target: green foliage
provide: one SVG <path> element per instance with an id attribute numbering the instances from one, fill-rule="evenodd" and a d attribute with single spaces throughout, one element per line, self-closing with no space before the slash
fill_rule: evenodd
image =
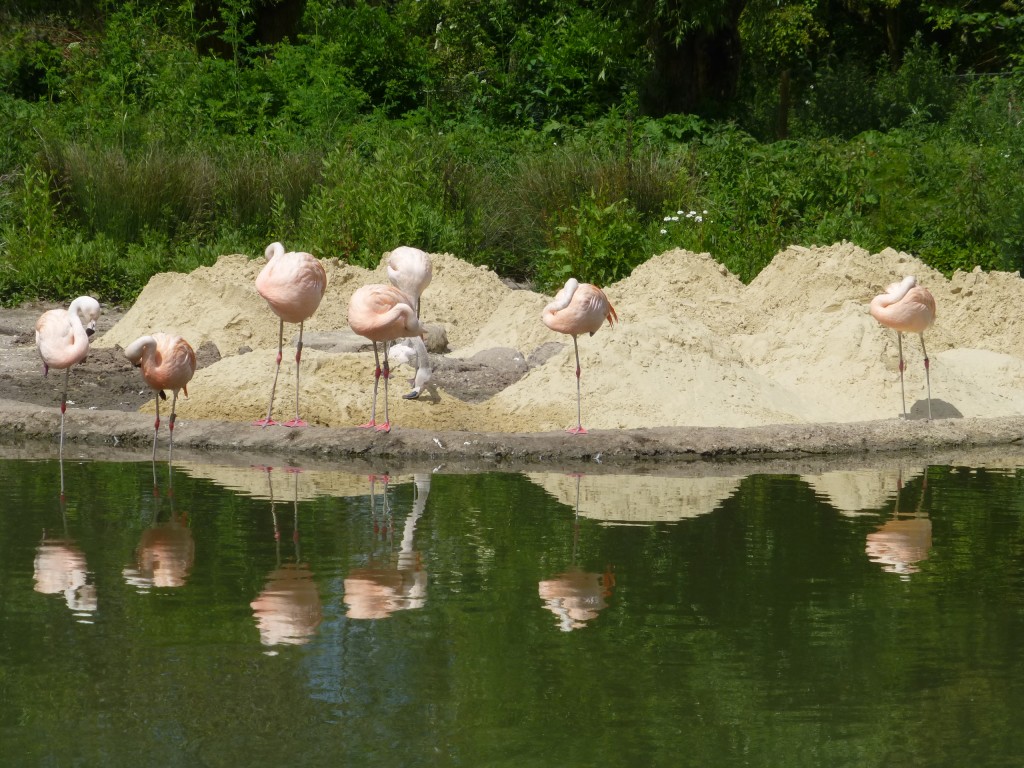
<path id="1" fill-rule="evenodd" d="M 568 273 L 606 285 L 670 246 L 707 251 L 749 281 L 787 244 L 852 240 L 873 250 L 888 246 L 915 253 L 942 270 L 1024 266 L 1024 214 L 1013 195 L 1024 167 L 1021 75 L 964 78 L 957 59 L 924 32 L 901 47 L 901 59 L 863 55 L 861 7 L 835 20 L 833 8 L 806 2 L 747 6 L 737 30 L 748 65 L 749 84 L 727 110 L 737 121 L 713 123 L 682 112 L 654 120 L 640 114 L 641 88 L 652 67 L 646 34 L 682 42 L 723 22 L 726 4 L 636 3 L 624 8 L 563 2 L 406 0 L 390 3 L 308 1 L 294 38 L 267 45 L 258 0 L 230 0 L 208 27 L 197 21 L 193 6 L 141 1 L 92 5 L 97 23 L 74 26 L 61 16 L 23 14 L 0 37 L 0 109 L 7 129 L 0 139 L 0 302 L 55 297 L 95 279 L 93 291 L 130 299 L 154 271 L 191 268 L 227 251 L 259 252 L 273 238 L 370 267 L 400 242 L 455 254 L 512 278 L 555 289 Z M 780 68 L 791 74 L 790 141 L 765 143 L 778 113 Z M 101 274 L 70 253 L 77 248 L 105 267 Z M 221 56 L 206 51 L 212 38 Z"/>
<path id="2" fill-rule="evenodd" d="M 563 213 L 555 214 L 553 245 L 547 252 L 547 259 L 538 271 L 537 278 L 541 287 L 550 290 L 557 289 L 569 276 L 598 285 L 607 285 L 625 277 L 650 255 L 643 250 L 645 243 L 645 233 L 638 223 L 636 211 L 627 200 L 618 200 L 606 205 L 600 202 L 593 191 Z"/>
<path id="3" fill-rule="evenodd" d="M 444 145 L 414 126 L 392 130 L 376 119 L 352 131 L 343 144 L 323 159 L 323 185 L 307 200 L 300 217 L 300 226 L 317 255 L 336 257 L 365 266 L 376 266 L 382 253 L 401 244 L 412 244 L 429 251 L 461 250 L 458 229 L 445 196 L 446 183 L 441 174 Z"/>

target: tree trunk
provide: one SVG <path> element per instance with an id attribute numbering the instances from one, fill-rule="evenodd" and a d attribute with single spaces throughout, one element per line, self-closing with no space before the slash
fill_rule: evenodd
<path id="1" fill-rule="evenodd" d="M 776 118 L 776 139 L 780 140 L 788 138 L 788 119 L 791 103 L 791 70 L 787 68 L 780 73 L 778 94 L 779 100 Z"/>
<path id="2" fill-rule="evenodd" d="M 732 21 L 713 31 L 695 30 L 676 44 L 665 29 L 656 29 L 651 42 L 654 55 L 654 68 L 648 77 L 641 94 L 641 108 L 644 113 L 656 117 L 674 113 L 695 113 L 707 117 L 715 117 L 723 114 L 728 101 L 735 96 L 741 64 L 741 46 L 736 22 Z"/>

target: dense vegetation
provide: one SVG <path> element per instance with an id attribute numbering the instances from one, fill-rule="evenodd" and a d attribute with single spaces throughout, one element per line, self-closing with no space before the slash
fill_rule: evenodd
<path id="1" fill-rule="evenodd" d="M 368 266 L 399 243 L 453 254 L 550 290 L 569 273 L 605 285 L 670 246 L 707 251 L 748 281 L 784 246 L 850 240 L 874 251 L 888 246 L 914 253 L 940 270 L 1024 267 L 1024 113 L 1024 13 L 1018 0 L 692 0 L 589 0 L 346 0 L 196 0 L 174 4 L 152 0 L 16 0 L 0 15 L 0 303 L 92 293 L 107 301 L 130 301 L 156 271 L 192 269 L 226 252 L 261 253 L 269 241 Z"/>

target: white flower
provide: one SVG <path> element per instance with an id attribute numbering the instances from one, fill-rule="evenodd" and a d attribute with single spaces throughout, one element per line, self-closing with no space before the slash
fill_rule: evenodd
<path id="1" fill-rule="evenodd" d="M 702 223 L 704 218 L 700 215 L 696 215 L 694 219 L 697 223 Z"/>
<path id="2" fill-rule="evenodd" d="M 678 216 L 674 216 L 670 218 L 672 219 L 670 220 L 675 221 L 679 221 L 679 217 Z"/>
<path id="3" fill-rule="evenodd" d="M 669 216 L 665 216 L 663 219 L 663 221 L 667 222 L 671 221 L 671 217 Z"/>
<path id="4" fill-rule="evenodd" d="M 684 211 L 680 210 L 678 212 L 677 210 L 677 215 L 682 215 Z"/>
<path id="5" fill-rule="evenodd" d="M 665 229 L 661 229 L 660 232 L 661 235 L 663 235 L 667 234 L 667 230 Z"/>

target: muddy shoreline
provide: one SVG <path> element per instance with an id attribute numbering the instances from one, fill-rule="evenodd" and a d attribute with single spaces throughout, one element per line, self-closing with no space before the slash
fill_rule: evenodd
<path id="1" fill-rule="evenodd" d="M 584 436 L 559 433 L 482 433 L 396 428 L 388 434 L 348 427 L 260 428 L 240 423 L 179 418 L 175 432 L 175 458 L 195 458 L 210 462 L 350 468 L 354 471 L 443 466 L 449 471 L 546 469 L 560 471 L 716 474 L 716 466 L 735 472 L 740 465 L 759 472 L 796 471 L 799 467 L 846 468 L 902 460 L 926 463 L 965 463 L 1024 457 L 1024 416 L 981 419 L 891 420 L 835 424 L 780 425 L 743 428 L 663 428 L 620 430 L 595 430 Z M 71 408 L 66 417 L 65 459 L 149 460 L 152 448 L 153 416 L 141 413 Z M 40 458 L 57 456 L 60 420 L 59 409 L 0 399 L 0 454 L 10 458 Z M 157 459 L 168 458 L 166 419 L 161 427 Z"/>

